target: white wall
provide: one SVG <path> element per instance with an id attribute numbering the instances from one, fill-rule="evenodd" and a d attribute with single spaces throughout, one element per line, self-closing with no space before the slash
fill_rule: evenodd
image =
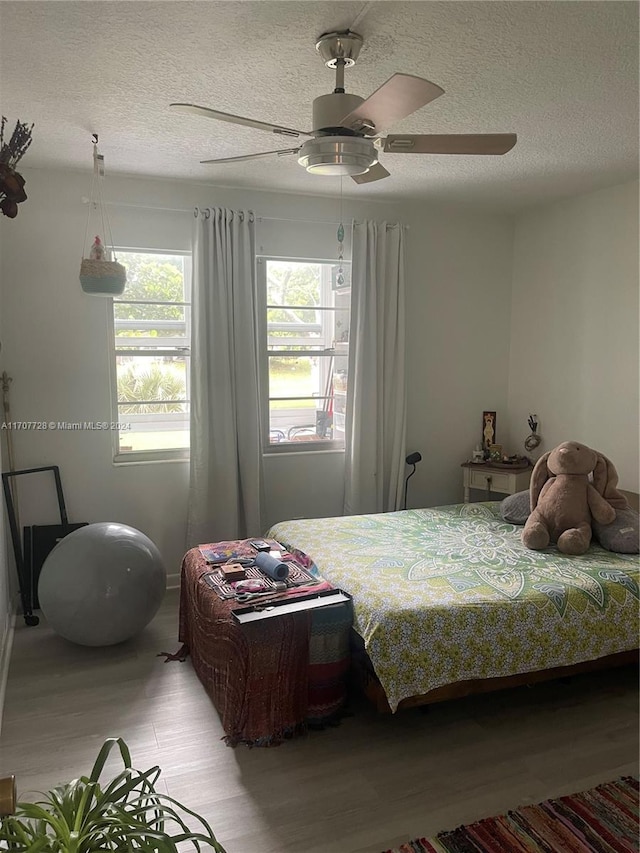
<path id="1" fill-rule="evenodd" d="M 421 450 L 423 458 L 410 482 L 408 506 L 430 506 L 462 501 L 462 462 L 471 458 L 471 451 L 482 439 L 482 411 L 497 411 L 497 442 L 503 442 L 507 395 L 512 241 L 513 233 L 510 220 L 495 217 L 430 211 L 422 211 L 418 233 L 411 239 L 409 250 L 410 283 L 407 294 L 408 424 L 407 451 Z"/>
<path id="2" fill-rule="evenodd" d="M 527 435 L 527 413 L 538 413 L 544 440 L 539 452 L 545 452 L 565 440 L 578 440 L 603 452 L 616 464 L 622 488 L 638 492 L 639 407 L 638 240 L 638 182 L 632 182 L 534 210 L 518 218 L 515 234 L 508 408 L 513 446 Z"/>
<path id="3" fill-rule="evenodd" d="M 1 508 L 0 513 L 0 723 L 2 714 L 4 687 L 8 670 L 10 633 L 12 613 L 12 607 L 9 578 L 9 562 L 7 558 L 7 533 L 8 527 L 5 521 L 5 511 Z M 2 373 L 4 361 L 2 350 L 2 328 L 3 324 L 2 301 L 0 291 L 0 373 Z M 4 436 L 0 434 L 0 460 L 2 472 L 6 470 L 5 463 L 5 457 Z M 0 244 L 0 263 L 2 256 L 2 248 Z M 4 499 L 0 497 L 1 501 L 4 507 Z"/>
<path id="4" fill-rule="evenodd" d="M 406 221 L 409 225 L 407 315 L 409 378 L 408 451 L 420 449 L 424 458 L 411 482 L 409 504 L 415 506 L 457 501 L 462 497 L 460 465 L 480 438 L 482 409 L 495 409 L 502 413 L 506 408 L 510 298 L 512 227 L 506 218 L 412 206 L 365 203 L 344 199 L 344 216 Z M 91 172 L 68 173 L 32 170 L 25 174 L 29 196 L 15 221 L 3 224 L 2 288 L 5 317 L 3 362 L 14 379 L 12 390 L 13 418 L 24 421 L 111 421 L 106 320 L 109 301 L 82 293 L 78 278 L 87 211 L 80 198 L 89 194 Z M 143 530 L 159 545 L 170 572 L 177 572 L 184 549 L 188 468 L 185 463 L 113 466 L 109 434 L 98 432 L 23 432 L 14 435 L 18 467 L 59 464 L 71 521 L 119 520 Z M 302 219 L 336 220 L 339 207 L 337 199 L 241 191 L 194 184 L 111 177 L 104 186 L 109 199 L 122 203 L 109 209 L 116 244 L 142 248 L 189 249 L 192 218 L 188 213 L 134 209 L 123 204 L 187 209 L 214 204 L 253 209 L 257 215 Z M 289 517 L 339 514 L 342 508 L 343 455 L 336 453 L 273 456 L 266 458 L 268 523 Z M 258 224 L 258 246 L 267 253 L 336 257 L 335 225 L 267 221 Z M 21 486 L 24 523 L 47 523 L 56 519 L 52 487 L 43 483 Z"/>

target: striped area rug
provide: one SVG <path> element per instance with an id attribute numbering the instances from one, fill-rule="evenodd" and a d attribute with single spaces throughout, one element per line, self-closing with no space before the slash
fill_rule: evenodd
<path id="1" fill-rule="evenodd" d="M 639 786 L 637 777 L 625 777 L 581 793 L 545 801 L 537 805 L 525 806 L 501 816 L 490 818 L 450 831 L 440 833 L 433 839 L 417 839 L 385 853 L 551 853 L 639 853 Z"/>

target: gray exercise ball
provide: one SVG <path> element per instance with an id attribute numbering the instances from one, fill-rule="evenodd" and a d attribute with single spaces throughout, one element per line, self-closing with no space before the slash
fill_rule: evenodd
<path id="1" fill-rule="evenodd" d="M 65 536 L 48 555 L 41 571 L 38 587 L 39 603 L 48 623 L 58 634 L 74 643 L 90 646 L 107 646 L 121 642 L 140 632 L 150 621 L 158 610 L 166 588 L 166 571 L 157 547 L 145 534 L 124 524 L 105 522 L 87 525 Z"/>

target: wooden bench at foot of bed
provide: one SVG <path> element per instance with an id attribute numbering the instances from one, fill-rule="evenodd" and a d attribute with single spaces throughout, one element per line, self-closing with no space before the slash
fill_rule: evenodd
<path id="1" fill-rule="evenodd" d="M 434 689 L 424 694 L 408 697 L 400 701 L 397 710 L 402 710 L 494 691 L 531 685 L 535 683 L 574 676 L 584 673 L 631 665 L 638 665 L 640 658 L 640 650 L 636 649 L 618 653 L 568 666 L 564 666 L 501 677 L 468 680 L 445 685 Z M 351 630 L 351 672 L 353 681 L 380 713 L 392 713 L 387 697 L 375 673 L 360 636 Z"/>

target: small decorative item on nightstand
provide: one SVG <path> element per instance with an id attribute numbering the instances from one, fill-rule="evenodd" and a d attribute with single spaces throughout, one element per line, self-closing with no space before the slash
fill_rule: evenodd
<path id="1" fill-rule="evenodd" d="M 489 447 L 496 442 L 496 412 L 484 411 L 483 414 L 483 433 L 482 446 L 485 453 L 485 459 L 489 454 Z"/>
<path id="2" fill-rule="evenodd" d="M 489 455 L 491 462 L 502 462 L 502 445 L 498 444 L 491 444 L 489 448 Z"/>
<path id="3" fill-rule="evenodd" d="M 530 414 L 528 418 L 528 423 L 532 433 L 525 439 L 524 444 L 525 449 L 530 452 L 539 446 L 541 442 L 541 437 L 537 432 L 539 424 L 537 414 Z"/>

